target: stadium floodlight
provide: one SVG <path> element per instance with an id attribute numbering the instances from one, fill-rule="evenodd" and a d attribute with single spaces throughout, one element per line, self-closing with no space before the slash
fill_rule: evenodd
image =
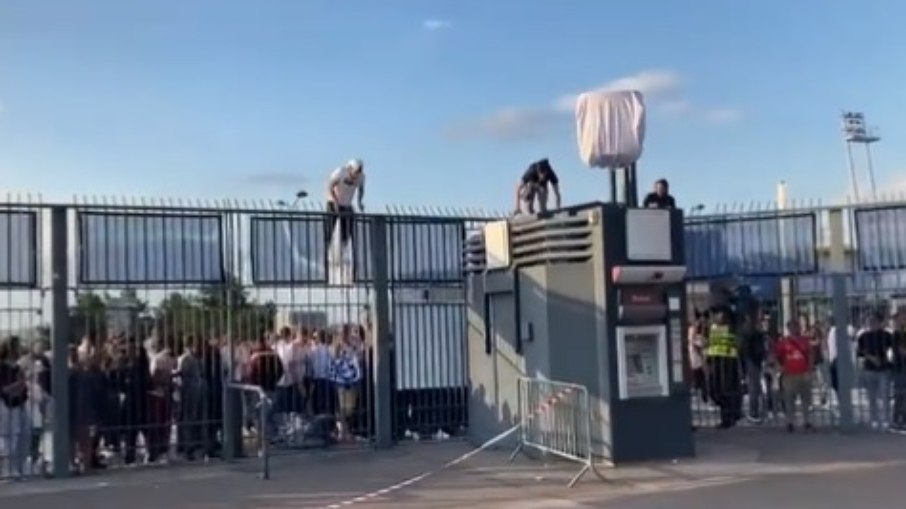
<path id="1" fill-rule="evenodd" d="M 865 148 L 866 160 L 871 194 L 873 199 L 877 199 L 877 194 L 871 149 L 872 144 L 880 141 L 881 137 L 875 132 L 866 126 L 864 113 L 860 112 L 846 111 L 841 114 L 841 128 L 845 145 L 847 161 L 853 193 L 856 203 L 860 200 L 856 166 L 853 156 L 852 149 L 852 144 L 862 144 Z"/>

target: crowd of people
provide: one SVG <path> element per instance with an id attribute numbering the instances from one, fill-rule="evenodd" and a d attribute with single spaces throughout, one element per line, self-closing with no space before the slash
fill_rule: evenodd
<path id="1" fill-rule="evenodd" d="M 688 332 L 688 350 L 693 388 L 700 402 L 718 407 L 720 416 L 719 428 L 733 427 L 745 417 L 753 423 L 761 423 L 767 418 L 782 417 L 791 433 L 800 424 L 805 431 L 814 429 L 813 409 L 815 405 L 826 406 L 839 390 L 838 363 L 843 356 L 838 355 L 836 328 L 812 322 L 805 317 L 789 321 L 781 332 L 774 327 L 770 315 L 758 320 L 746 315 L 736 327 L 728 310 L 698 313 Z M 871 313 L 861 330 L 850 327 L 844 333 L 850 347 L 849 360 L 855 368 L 855 384 L 867 405 L 867 421 L 873 428 L 906 430 L 906 308 L 900 308 L 888 321 L 883 313 Z M 860 401 L 856 400 L 856 409 L 861 410 Z M 862 413 L 857 411 L 857 418 L 863 419 Z"/>
<path id="2" fill-rule="evenodd" d="M 189 334 L 178 337 L 154 332 L 145 340 L 117 333 L 106 337 L 86 336 L 68 352 L 70 414 L 67 421 L 73 446 L 72 466 L 80 471 L 104 468 L 114 462 L 129 464 L 164 461 L 175 456 L 189 460 L 220 456 L 223 445 L 224 391 L 229 379 L 229 362 L 233 359 L 232 381 L 259 386 L 267 396 L 266 429 L 270 438 L 277 441 L 319 416 L 333 424 L 328 439 L 347 442 L 367 434 L 368 413 L 367 402 L 369 360 L 367 332 L 362 326 L 345 325 L 327 329 L 285 328 L 261 335 L 255 340 L 230 341 L 218 334 L 203 338 Z M 52 413 L 51 354 L 46 340 L 36 340 L 27 351 L 17 337 L 8 337 L 0 345 L 0 478 L 33 475 L 46 471 L 51 441 L 47 439 Z M 258 402 L 244 393 L 243 422 L 248 433 L 260 433 Z"/>

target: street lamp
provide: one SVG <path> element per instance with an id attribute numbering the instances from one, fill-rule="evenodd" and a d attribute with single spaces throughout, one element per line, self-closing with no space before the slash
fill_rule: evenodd
<path id="1" fill-rule="evenodd" d="M 294 209 L 298 206 L 299 201 L 308 197 L 307 191 L 303 190 L 299 190 L 295 195 L 295 200 L 291 203 L 285 200 L 279 200 L 276 202 L 279 206 L 290 209 Z"/>

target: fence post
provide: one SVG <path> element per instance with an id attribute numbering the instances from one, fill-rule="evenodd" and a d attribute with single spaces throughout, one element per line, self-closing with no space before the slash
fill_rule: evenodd
<path id="1" fill-rule="evenodd" d="M 224 311 L 225 321 L 225 331 L 228 344 L 226 379 L 223 385 L 223 425 L 222 434 L 224 459 L 230 461 L 244 456 L 242 437 L 243 419 L 243 394 L 230 388 L 232 384 L 236 382 L 235 369 L 235 349 L 234 336 L 237 332 L 233 330 L 232 299 L 233 292 L 226 286 L 224 298 L 227 307 Z"/>
<path id="2" fill-rule="evenodd" d="M 832 278 L 832 298 L 835 333 L 835 342 L 837 354 L 835 361 L 836 365 L 838 388 L 837 394 L 840 417 L 840 430 L 845 431 L 850 431 L 855 427 L 852 395 L 855 384 L 855 371 L 853 363 L 851 339 L 848 332 L 850 314 L 847 301 L 846 275 L 847 271 L 844 240 L 843 209 L 831 209 L 828 214 L 830 249 L 830 255 Z"/>
<path id="3" fill-rule="evenodd" d="M 68 295 L 68 261 L 68 209 L 64 206 L 54 206 L 51 210 L 50 232 L 51 268 L 51 357 L 52 420 L 51 424 L 52 440 L 52 475 L 57 478 L 70 476 L 71 448 L 71 441 L 69 419 L 70 412 L 69 389 L 69 351 L 71 335 L 69 316 Z"/>
<path id="4" fill-rule="evenodd" d="M 390 448 L 393 444 L 393 416 L 392 357 L 389 303 L 387 225 L 386 216 L 376 215 L 369 218 L 371 247 L 370 260 L 374 300 L 372 308 L 373 345 L 373 379 L 375 416 L 374 439 L 375 448 Z"/>

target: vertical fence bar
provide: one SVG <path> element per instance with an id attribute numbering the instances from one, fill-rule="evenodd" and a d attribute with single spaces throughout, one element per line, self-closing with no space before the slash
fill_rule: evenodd
<path id="1" fill-rule="evenodd" d="M 224 405 L 223 410 L 223 451 L 224 459 L 229 461 L 243 456 L 242 431 L 243 412 L 242 401 L 242 395 L 239 391 L 224 390 L 222 396 Z M 227 344 L 227 358 L 228 366 L 226 372 L 226 378 L 225 387 L 237 382 L 235 352 L 236 344 L 235 337 L 238 332 L 233 329 L 232 303 L 232 291 L 224 290 L 223 298 L 225 303 L 224 318 L 226 323 L 224 328 Z M 229 218 L 230 231 L 232 234 L 233 218 Z M 231 265 L 229 269 L 235 269 Z"/>
<path id="2" fill-rule="evenodd" d="M 390 323 L 387 245 L 387 224 L 385 216 L 371 216 L 369 223 L 371 244 L 370 261 L 374 300 L 372 309 L 374 334 L 373 386 L 374 392 L 374 444 L 376 448 L 390 448 L 393 444 L 393 392 L 391 370 L 391 357 L 393 353 L 391 346 Z"/>
<path id="3" fill-rule="evenodd" d="M 850 324 L 850 314 L 847 300 L 846 275 L 847 269 L 845 249 L 845 237 L 843 217 L 844 211 L 840 209 L 831 209 L 828 214 L 830 256 L 832 279 L 832 304 L 835 333 L 834 341 L 837 353 L 835 361 L 837 377 L 838 389 L 837 394 L 840 419 L 839 425 L 842 431 L 849 431 L 855 426 L 853 404 L 853 394 L 855 370 L 853 364 L 851 340 L 848 331 Z"/>
<path id="4" fill-rule="evenodd" d="M 69 389 L 69 358 L 70 332 L 68 297 L 68 208 L 63 206 L 54 206 L 51 210 L 51 311 L 52 327 L 51 383 L 52 393 L 52 457 L 52 476 L 59 478 L 70 476 L 71 441 L 69 419 L 70 412 Z"/>

